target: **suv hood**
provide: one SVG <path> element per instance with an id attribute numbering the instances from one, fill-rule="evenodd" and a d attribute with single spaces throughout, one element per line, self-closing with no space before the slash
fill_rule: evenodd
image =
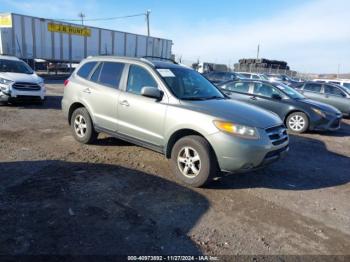
<path id="1" fill-rule="evenodd" d="M 341 112 L 339 110 L 332 106 L 327 104 L 310 99 L 303 99 L 298 101 L 305 103 L 314 107 L 320 110 L 333 114 L 341 114 Z"/>
<path id="2" fill-rule="evenodd" d="M 35 83 L 39 83 L 43 81 L 43 79 L 34 73 L 33 74 L 15 73 L 5 72 L 1 72 L 0 75 L 0 77 L 16 82 L 24 82 Z"/>
<path id="3" fill-rule="evenodd" d="M 274 126 L 283 124 L 282 120 L 278 116 L 278 115 L 271 112 L 249 104 L 229 99 L 218 100 L 212 99 L 213 100 L 195 101 L 189 101 L 181 100 L 180 103 L 188 109 L 193 110 L 200 112 L 206 113 L 213 116 L 227 121 L 231 121 L 238 124 L 246 125 L 251 127 L 266 128 Z"/>

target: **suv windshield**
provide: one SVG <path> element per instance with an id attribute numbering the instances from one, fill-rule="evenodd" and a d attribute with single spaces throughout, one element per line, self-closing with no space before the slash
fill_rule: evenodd
<path id="1" fill-rule="evenodd" d="M 177 68 L 157 68 L 157 70 L 168 86 L 175 96 L 180 99 L 187 100 L 196 100 L 219 99 L 224 99 L 224 96 L 215 86 L 199 73 L 191 69 L 183 68 L 179 67 Z"/>
<path id="2" fill-rule="evenodd" d="M 297 99 L 303 99 L 306 97 L 304 96 L 300 93 L 294 89 L 284 84 L 280 84 L 279 82 L 279 84 L 275 86 L 277 87 L 283 92 L 289 96 L 290 98 Z"/>
<path id="3" fill-rule="evenodd" d="M 29 74 L 33 74 L 33 70 L 25 63 L 22 61 L 18 61 L 10 60 L 0 59 L 0 72 L 20 73 Z"/>

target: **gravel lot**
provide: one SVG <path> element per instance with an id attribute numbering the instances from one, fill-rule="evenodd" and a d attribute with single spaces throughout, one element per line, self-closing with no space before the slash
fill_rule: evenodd
<path id="1" fill-rule="evenodd" d="M 43 106 L 28 105 L 14 106 L 0 106 L 0 254 L 197 254 L 231 255 L 236 254 L 350 254 L 350 120 L 344 120 L 342 129 L 332 133 L 311 133 L 303 135 L 291 135 L 291 149 L 288 157 L 264 170 L 252 173 L 231 175 L 214 182 L 207 189 L 191 189 L 178 184 L 170 172 L 168 162 L 161 154 L 103 135 L 95 145 L 81 145 L 73 139 L 69 127 L 60 110 L 60 102 L 64 84 L 52 81 L 47 85 L 49 97 Z"/>

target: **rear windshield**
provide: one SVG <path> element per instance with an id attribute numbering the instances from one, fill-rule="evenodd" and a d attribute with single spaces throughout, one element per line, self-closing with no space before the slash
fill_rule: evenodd
<path id="1" fill-rule="evenodd" d="M 0 59 L 0 72 L 20 73 L 29 74 L 33 74 L 34 71 L 25 63 L 22 61 L 16 61 L 12 60 Z"/>

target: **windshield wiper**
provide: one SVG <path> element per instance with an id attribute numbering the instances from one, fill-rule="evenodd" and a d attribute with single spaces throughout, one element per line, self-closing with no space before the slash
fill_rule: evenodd
<path id="1" fill-rule="evenodd" d="M 184 97 L 180 99 L 184 100 L 205 100 L 205 98 L 199 97 Z"/>
<path id="2" fill-rule="evenodd" d="M 205 100 L 218 99 L 225 99 L 225 97 L 217 96 L 212 96 L 210 97 L 185 97 L 181 99 L 186 100 L 197 100 L 201 101 Z"/>
<path id="3" fill-rule="evenodd" d="M 225 97 L 217 96 L 210 96 L 212 97 L 207 97 L 206 100 L 215 99 L 225 99 Z"/>

